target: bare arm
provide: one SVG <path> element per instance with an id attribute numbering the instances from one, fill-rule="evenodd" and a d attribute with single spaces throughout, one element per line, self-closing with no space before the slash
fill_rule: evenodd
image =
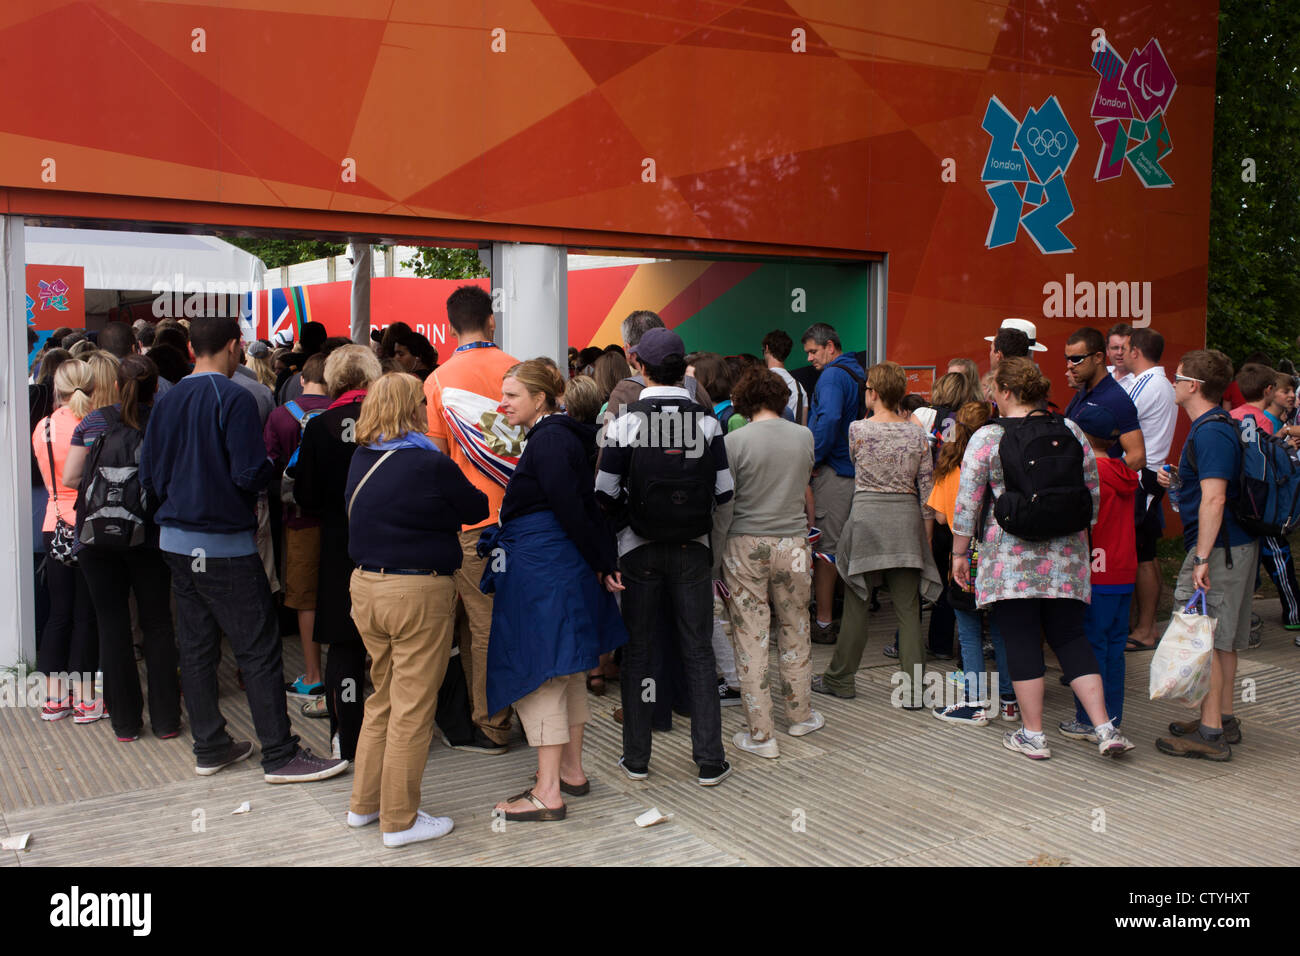
<path id="1" fill-rule="evenodd" d="M 1120 443 L 1124 453 L 1124 460 L 1127 467 L 1134 472 L 1140 472 L 1146 463 L 1146 453 L 1144 439 L 1140 430 L 1136 429 L 1120 435 Z"/>
<path id="2" fill-rule="evenodd" d="M 73 445 L 69 449 L 62 475 L 62 484 L 66 487 L 72 489 L 78 488 L 81 480 L 89 449 L 84 446 Z"/>
<path id="3" fill-rule="evenodd" d="M 1200 481 L 1201 499 L 1198 516 L 1196 556 L 1207 559 L 1212 553 L 1221 529 L 1224 510 L 1226 504 L 1228 483 L 1226 479 L 1205 478 Z M 1208 565 L 1199 565 L 1194 570 L 1194 582 L 1198 588 L 1210 589 Z"/>

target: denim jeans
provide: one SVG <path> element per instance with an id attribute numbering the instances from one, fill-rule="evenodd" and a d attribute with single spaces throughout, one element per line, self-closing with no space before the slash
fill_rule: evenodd
<path id="1" fill-rule="evenodd" d="M 1105 707 L 1108 715 L 1117 726 L 1122 719 L 1126 669 L 1124 649 L 1129 635 L 1129 620 L 1132 592 L 1119 594 L 1100 593 L 1094 588 L 1085 616 L 1085 630 L 1098 664 L 1103 683 Z M 1076 720 L 1085 724 L 1093 723 L 1076 696 Z"/>
<path id="2" fill-rule="evenodd" d="M 206 558 L 201 570 L 195 570 L 193 557 L 164 552 L 176 601 L 176 625 L 184 702 L 189 717 L 195 753 L 199 759 L 220 757 L 232 742 L 219 707 L 218 672 L 223 632 L 242 672 L 253 723 L 261 744 L 263 771 L 273 772 L 291 761 L 298 752 L 298 738 L 292 735 L 287 710 L 278 622 L 264 568 L 257 554 L 228 558 Z"/>
<path id="3" fill-rule="evenodd" d="M 980 612 L 954 608 L 962 663 L 964 685 L 964 700 L 968 702 L 977 701 L 984 701 L 991 704 L 989 694 L 990 690 L 984 671 L 984 662 L 982 632 L 982 616 Z"/>
<path id="4" fill-rule="evenodd" d="M 624 717 L 623 742 L 625 763 L 634 768 L 648 767 L 651 750 L 651 719 L 659 692 L 651 677 L 661 670 L 664 639 L 674 640 L 681 658 L 690 710 L 693 758 L 700 766 L 723 764 L 720 703 L 712 643 L 712 581 L 709 549 L 694 542 L 679 544 L 652 541 L 620 557 L 620 566 L 625 587 L 621 604 L 623 618 L 630 637 L 623 654 L 621 688 Z M 665 636 L 662 617 L 669 615 L 671 639 Z"/>

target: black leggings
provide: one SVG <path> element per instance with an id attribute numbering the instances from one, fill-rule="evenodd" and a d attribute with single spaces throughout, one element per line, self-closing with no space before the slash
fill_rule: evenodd
<path id="1" fill-rule="evenodd" d="M 37 669 L 46 674 L 69 672 L 92 674 L 99 669 L 99 642 L 93 605 L 81 567 L 68 567 L 47 556 L 44 573 L 49 595 L 50 609 L 37 651 Z M 47 532 L 44 536 L 48 550 L 54 534 Z"/>
<path id="2" fill-rule="evenodd" d="M 1025 681 L 1043 678 L 1045 671 L 1042 641 L 1044 636 L 1060 662 L 1067 683 L 1080 676 L 1099 673 L 1099 667 L 1085 631 L 1086 606 L 1082 601 L 1064 598 L 1053 599 L 1031 598 L 999 601 L 992 605 L 993 622 L 998 627 L 1006 645 L 1007 665 L 1012 681 Z"/>
<path id="3" fill-rule="evenodd" d="M 328 643 L 324 677 L 325 693 L 330 719 L 330 735 L 338 734 L 341 758 L 354 761 L 364 715 L 364 693 L 366 673 L 365 663 L 366 655 L 364 644 L 360 640 Z"/>

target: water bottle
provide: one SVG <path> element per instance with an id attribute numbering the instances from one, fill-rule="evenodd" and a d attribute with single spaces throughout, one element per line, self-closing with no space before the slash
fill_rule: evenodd
<path id="1" fill-rule="evenodd" d="M 1172 508 L 1175 513 L 1179 513 L 1178 492 L 1182 485 L 1182 480 L 1177 470 L 1168 464 L 1162 466 L 1164 471 L 1170 475 L 1171 482 L 1169 491 L 1170 503 Z"/>

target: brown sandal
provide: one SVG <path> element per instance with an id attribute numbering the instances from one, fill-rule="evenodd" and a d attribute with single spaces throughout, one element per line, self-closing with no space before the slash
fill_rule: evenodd
<path id="1" fill-rule="evenodd" d="M 594 674 L 590 673 L 586 677 L 586 687 L 589 692 L 597 696 L 604 696 L 606 689 L 605 677 L 602 672 Z"/>
<path id="2" fill-rule="evenodd" d="M 506 803 L 512 803 L 522 800 L 527 800 L 537 809 L 529 811 L 504 811 L 504 817 L 507 821 L 524 822 L 536 822 L 557 821 L 565 819 L 568 807 L 563 805 L 558 808 L 548 808 L 530 789 L 508 799 Z"/>

